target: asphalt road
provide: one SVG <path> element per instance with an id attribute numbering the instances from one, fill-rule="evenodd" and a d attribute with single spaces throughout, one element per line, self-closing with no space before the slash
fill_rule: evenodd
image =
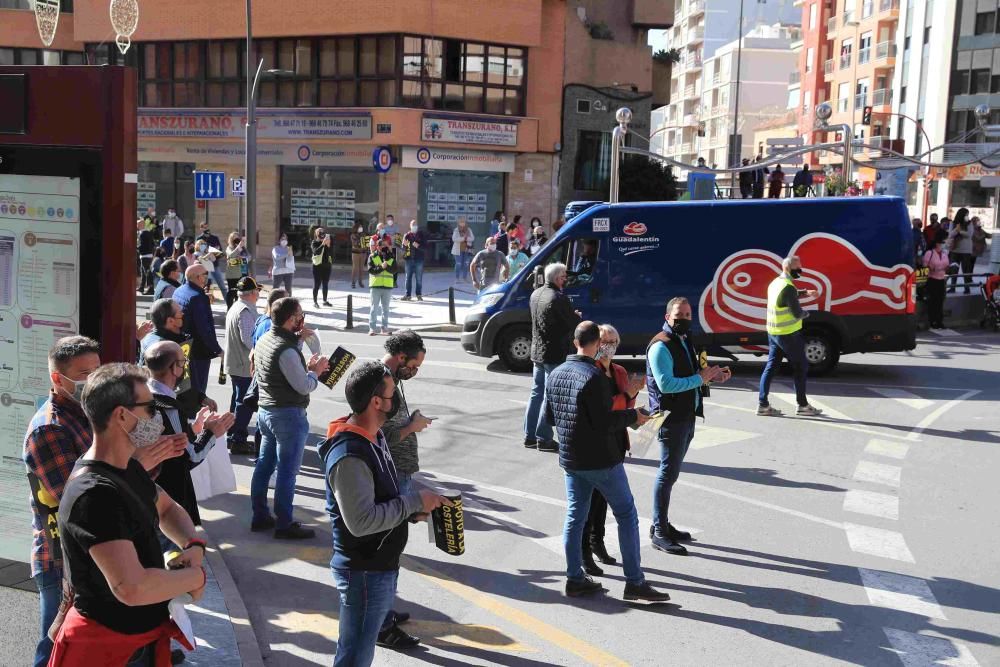
<path id="1" fill-rule="evenodd" d="M 941 336 L 925 332 L 915 352 L 845 357 L 836 376 L 810 382 L 811 398 L 828 416 L 821 419 L 757 418 L 754 389 L 762 364 L 755 359 L 735 364 L 733 381 L 714 390 L 673 497 L 671 520 L 696 534 L 688 558 L 653 551 L 646 537 L 658 458 L 657 445 L 636 441 L 627 469 L 641 520 L 643 567 L 650 581 L 672 593 L 670 605 L 634 606 L 623 603 L 621 567 L 606 566 L 607 595 L 572 601 L 562 596 L 565 566 L 561 543 L 566 491 L 555 455 L 523 449 L 521 421 L 530 378 L 505 372 L 498 362 L 467 356 L 447 334 L 429 334 L 427 362 L 405 389 L 411 407 L 440 418 L 419 439 L 422 479 L 433 486 L 462 490 L 466 506 L 466 554 L 452 558 L 430 544 L 423 524 L 411 528 L 395 608 L 413 613 L 407 630 L 424 638 L 424 647 L 406 654 L 379 649 L 376 665 L 493 665 L 831 665 L 1000 665 L 1000 484 L 999 338 L 976 330 Z M 207 501 L 203 516 L 242 593 L 267 665 L 330 665 L 335 648 L 338 600 L 328 566 L 331 550 L 321 468 L 314 448 L 329 421 L 348 412 L 341 390 L 318 389 L 309 411 L 313 433 L 298 482 L 297 515 L 320 532 L 315 540 L 291 544 L 248 532 L 250 461 L 235 456 L 239 492 Z M 324 349 L 341 344 L 363 357 L 379 357 L 382 339 L 354 333 L 323 332 Z M 791 378 L 785 375 L 775 385 L 774 405 L 792 408 Z M 229 391 L 213 381 L 209 392 L 222 403 Z M 609 549 L 618 554 L 613 518 L 609 517 Z"/>

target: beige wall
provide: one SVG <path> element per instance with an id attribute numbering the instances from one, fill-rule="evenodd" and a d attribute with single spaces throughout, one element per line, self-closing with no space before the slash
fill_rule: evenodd
<path id="1" fill-rule="evenodd" d="M 280 201 L 279 180 L 279 167 L 271 165 L 257 167 L 257 197 L 256 225 L 258 234 L 257 259 L 265 259 L 270 257 L 270 250 L 277 240 L 278 218 Z M 208 218 L 213 232 L 225 244 L 230 233 L 238 229 L 239 198 L 228 196 L 226 198 L 208 203 Z M 202 171 L 231 171 L 233 165 L 220 163 L 198 162 L 195 169 Z M 206 217 L 206 209 L 196 207 L 193 226 L 196 234 L 198 226 Z"/>
<path id="2" fill-rule="evenodd" d="M 0 9 L 0 45 L 7 47 L 34 48 L 44 48 L 60 50 L 83 51 L 83 44 L 74 40 L 73 33 L 73 14 L 62 14 L 58 23 L 55 36 L 51 46 L 45 47 L 39 35 L 35 18 L 34 11 L 7 9 Z M 107 17 L 107 5 L 103 16 Z"/>
<path id="3" fill-rule="evenodd" d="M 568 7 L 566 20 L 565 83 L 582 83 L 600 87 L 610 86 L 615 83 L 636 85 L 639 91 L 650 91 L 652 87 L 652 69 L 651 48 L 645 42 L 646 30 L 638 31 L 644 36 L 641 40 L 636 37 L 636 31 L 626 22 L 626 29 L 608 22 L 615 34 L 615 40 L 603 40 L 593 39 L 573 8 Z"/>
<path id="4" fill-rule="evenodd" d="M 549 231 L 557 215 L 556 211 L 558 192 L 554 155 L 536 153 L 519 155 L 516 159 L 514 172 L 508 174 L 506 200 L 507 204 L 506 213 L 510 221 L 515 214 L 523 217 L 522 223 L 526 228 L 532 217 L 538 216 Z M 531 170 L 531 181 L 526 181 L 526 170 Z"/>

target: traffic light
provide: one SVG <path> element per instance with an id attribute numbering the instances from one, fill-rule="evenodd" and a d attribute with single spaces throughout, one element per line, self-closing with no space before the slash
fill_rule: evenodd
<path id="1" fill-rule="evenodd" d="M 871 126 L 872 106 L 865 106 L 863 109 L 862 124 L 867 126 Z"/>

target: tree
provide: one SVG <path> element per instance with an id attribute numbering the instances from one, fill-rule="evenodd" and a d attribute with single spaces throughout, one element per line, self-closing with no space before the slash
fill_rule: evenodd
<path id="1" fill-rule="evenodd" d="M 677 189 L 676 180 L 670 167 L 656 160 L 652 160 L 640 155 L 624 155 L 620 171 L 620 177 L 619 200 L 623 202 L 644 201 L 673 201 L 677 199 Z"/>
<path id="2" fill-rule="evenodd" d="M 669 49 L 662 49 L 655 52 L 652 59 L 657 62 L 675 64 L 680 62 L 682 55 L 680 50 L 676 48 Z"/>

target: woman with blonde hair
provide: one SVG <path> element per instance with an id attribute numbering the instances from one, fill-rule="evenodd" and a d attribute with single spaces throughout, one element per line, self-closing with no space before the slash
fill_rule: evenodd
<path id="1" fill-rule="evenodd" d="M 645 385 L 645 377 L 637 376 L 631 379 L 625 368 L 612 362 L 621 340 L 618 331 L 610 324 L 600 324 L 600 345 L 596 358 L 597 366 L 608 384 L 613 400 L 612 410 L 633 409 L 637 395 Z M 595 487 L 591 501 L 590 510 L 583 534 L 583 551 L 584 571 L 593 576 L 603 575 L 603 571 L 594 560 L 594 555 L 604 564 L 615 564 L 617 560 L 607 552 L 604 541 L 608 502 Z M 622 428 L 611 435 L 623 458 L 630 447 L 627 428 Z"/>

